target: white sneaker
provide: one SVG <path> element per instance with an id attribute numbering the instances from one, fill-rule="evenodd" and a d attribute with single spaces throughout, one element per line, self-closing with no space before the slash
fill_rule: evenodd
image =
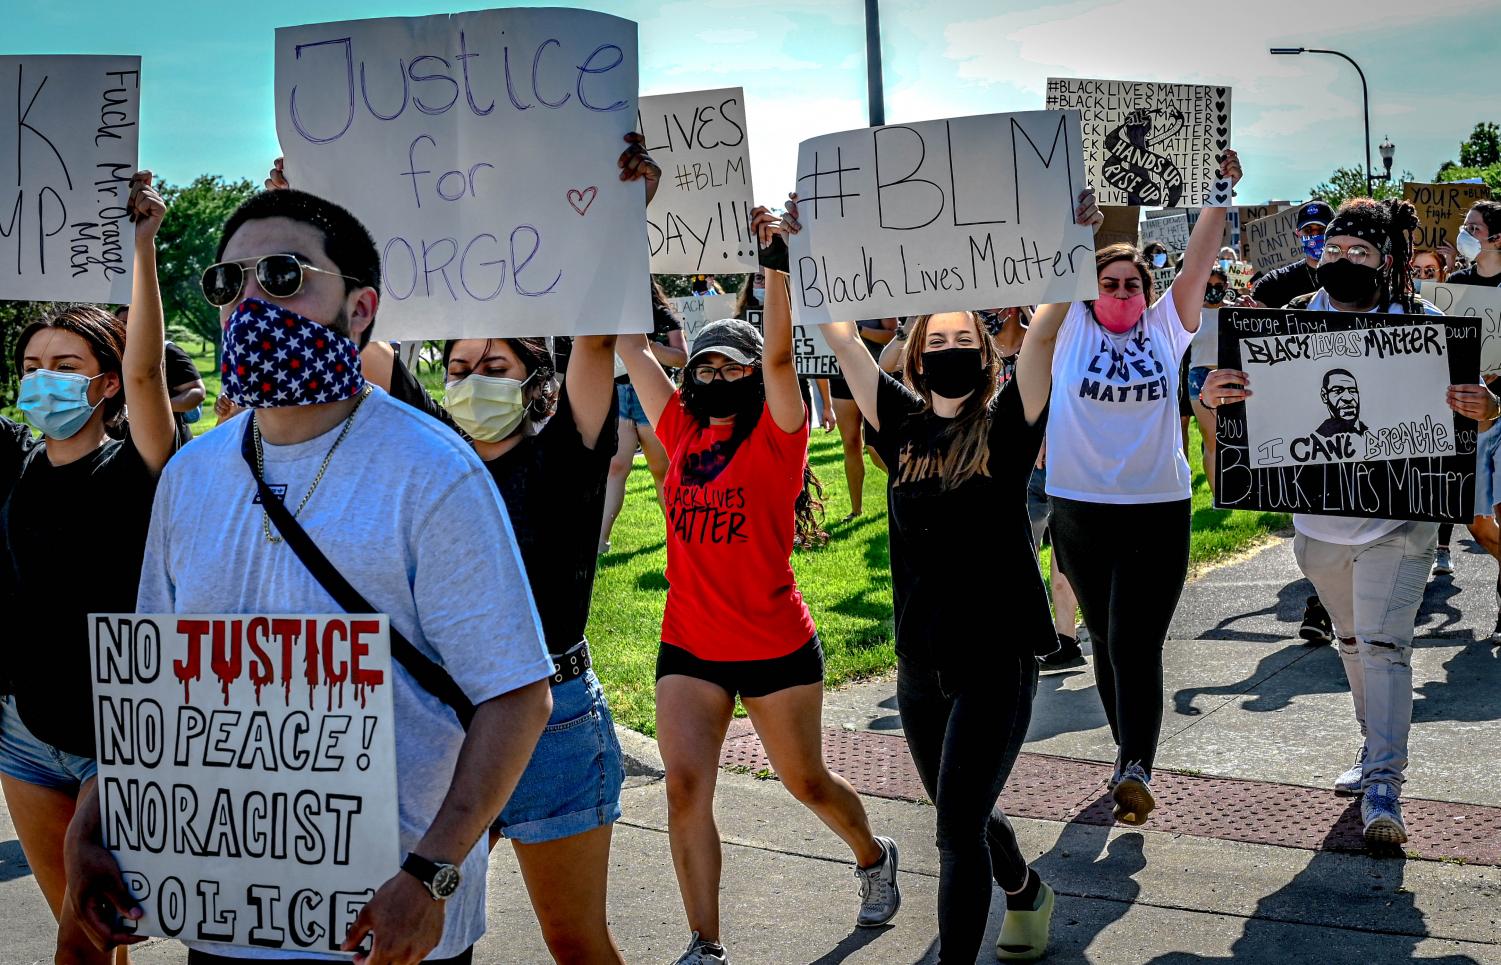
<path id="1" fill-rule="evenodd" d="M 689 946 L 680 958 L 675 961 L 674 965 L 727 965 L 728 961 L 727 954 L 723 947 L 715 943 L 707 942 L 699 937 L 699 933 L 694 931 Z"/>
<path id="2" fill-rule="evenodd" d="M 1431 575 L 1449 575 L 1454 572 L 1452 562 L 1450 548 L 1437 548 L 1431 570 Z"/>
<path id="3" fill-rule="evenodd" d="M 856 875 L 860 882 L 861 903 L 857 919 L 857 926 L 863 928 L 877 927 L 886 924 L 895 916 L 902 902 L 897 878 L 898 872 L 898 852 L 895 842 L 887 837 L 877 836 L 875 840 L 883 847 L 882 861 L 869 868 L 856 868 Z"/>
<path id="4" fill-rule="evenodd" d="M 1367 845 L 1373 847 L 1388 847 L 1407 843 L 1408 837 L 1396 789 L 1387 784 L 1379 783 L 1366 788 L 1361 805 L 1364 827 L 1363 836 Z"/>
<path id="5" fill-rule="evenodd" d="M 1363 745 L 1360 752 L 1351 768 L 1339 776 L 1335 781 L 1333 787 L 1335 794 L 1341 796 L 1358 796 L 1361 792 L 1363 784 L 1363 768 L 1366 758 L 1366 749 Z"/>

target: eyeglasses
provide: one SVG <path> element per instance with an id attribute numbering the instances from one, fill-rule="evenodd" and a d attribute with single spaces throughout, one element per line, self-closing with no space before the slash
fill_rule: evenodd
<path id="1" fill-rule="evenodd" d="M 698 365 L 691 368 L 690 372 L 696 382 L 703 384 L 708 384 L 716 378 L 722 378 L 728 382 L 736 381 L 750 374 L 752 370 L 751 366 L 736 364 L 730 364 L 720 367 L 709 365 Z"/>
<path id="2" fill-rule="evenodd" d="M 1345 248 L 1336 244 L 1327 244 L 1324 249 L 1324 255 L 1326 259 L 1338 259 L 1342 257 L 1358 261 L 1363 260 L 1375 254 L 1375 249 L 1367 246 L 1358 244 Z"/>
<path id="3" fill-rule="evenodd" d="M 304 264 L 296 255 L 289 253 L 276 253 L 262 256 L 257 259 L 221 262 L 210 266 L 203 272 L 200 282 L 203 293 L 208 302 L 216 307 L 224 307 L 238 300 L 244 288 L 247 262 L 253 262 L 253 272 L 260 287 L 265 293 L 278 298 L 288 298 L 297 294 L 304 285 L 306 271 L 335 276 L 358 283 L 360 280 L 350 276 Z"/>

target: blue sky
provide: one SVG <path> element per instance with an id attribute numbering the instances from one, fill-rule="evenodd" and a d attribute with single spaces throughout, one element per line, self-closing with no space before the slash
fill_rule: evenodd
<path id="1" fill-rule="evenodd" d="M 1309 46 L 1342 49 L 1363 65 L 1371 88 L 1373 144 L 1388 134 L 1397 146 L 1397 166 L 1427 180 L 1479 120 L 1501 120 L 1493 79 L 1501 42 L 1501 1 L 1431 0 L 1425 3 L 1263 0 L 1247 5 L 1099 0 L 881 0 L 888 122 L 1042 108 L 1045 78 L 1052 75 L 1233 85 L 1234 139 L 1248 170 L 1239 195 L 1247 204 L 1274 199 L 1298 200 L 1334 167 L 1363 161 L 1360 83 L 1349 64 L 1328 56 L 1270 57 L 1268 46 Z M 426 0 L 261 0 L 257 3 L 173 0 L 152 4 L 148 16 L 125 16 L 118 4 L 87 0 L 17 2 L 7 14 L 2 53 L 126 53 L 143 55 L 142 162 L 176 183 L 203 173 L 259 179 L 277 150 L 273 109 L 273 29 L 277 26 L 355 18 L 436 13 L 476 7 Z M 589 7 L 639 21 L 643 94 L 741 85 L 746 89 L 754 176 L 759 195 L 773 204 L 791 182 L 798 140 L 866 123 L 862 0 L 598 0 L 561 5 Z"/>

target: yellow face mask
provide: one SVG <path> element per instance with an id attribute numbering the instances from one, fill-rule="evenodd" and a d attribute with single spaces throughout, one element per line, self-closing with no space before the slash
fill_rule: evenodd
<path id="1" fill-rule="evenodd" d="M 497 442 L 509 437 L 525 419 L 527 404 L 524 387 L 532 378 L 522 381 L 512 379 L 473 374 L 446 384 L 445 407 L 461 429 L 474 440 L 481 442 Z"/>

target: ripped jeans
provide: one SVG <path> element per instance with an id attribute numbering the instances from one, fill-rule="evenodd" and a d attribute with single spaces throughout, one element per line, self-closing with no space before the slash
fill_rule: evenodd
<path id="1" fill-rule="evenodd" d="M 1299 567 L 1314 585 L 1333 625 L 1366 751 L 1362 786 L 1383 783 L 1400 793 L 1407 764 L 1413 702 L 1411 661 L 1415 623 L 1434 557 L 1437 523 L 1409 521 L 1381 538 L 1359 545 L 1332 544 L 1298 533 L 1293 545 Z"/>

